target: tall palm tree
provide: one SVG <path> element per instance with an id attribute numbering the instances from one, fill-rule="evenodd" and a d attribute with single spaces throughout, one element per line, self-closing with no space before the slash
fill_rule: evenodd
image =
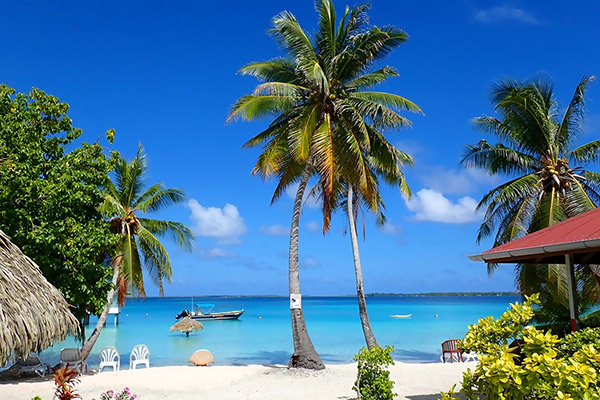
<path id="1" fill-rule="evenodd" d="M 145 271 L 159 289 L 160 296 L 164 295 L 163 283 L 165 279 L 170 283 L 172 270 L 168 253 L 156 236 L 170 236 L 182 249 L 191 250 L 194 235 L 183 223 L 145 218 L 141 214 L 158 211 L 168 206 L 182 202 L 185 198 L 183 191 L 179 189 L 165 188 L 162 183 L 157 183 L 144 190 L 145 186 L 144 175 L 147 169 L 146 157 L 141 144 L 134 159 L 129 162 L 121 155 L 116 161 L 114 183 L 110 181 L 107 187 L 102 211 L 110 220 L 111 231 L 122 236 L 116 256 L 112 259 L 113 273 L 113 285 L 117 288 L 119 304 L 123 305 L 128 291 L 145 297 L 145 292 L 143 272 Z M 106 319 L 114 293 L 114 288 L 107 296 L 107 305 L 87 343 L 83 346 L 82 353 L 87 357 L 100 333 Z"/>
<path id="2" fill-rule="evenodd" d="M 324 232 L 329 228 L 335 177 L 339 172 L 351 182 L 355 182 L 365 198 L 372 204 L 376 201 L 372 176 L 367 173 L 367 162 L 363 151 L 369 144 L 367 126 L 369 122 L 376 127 L 395 128 L 406 126 L 409 122 L 397 112 L 401 110 L 421 111 L 415 104 L 400 96 L 366 90 L 398 73 L 388 66 L 371 72 L 372 64 L 406 40 L 407 34 L 396 28 L 388 26 L 381 28 L 367 26 L 366 5 L 346 9 L 341 20 L 337 22 L 333 3 L 329 0 L 317 0 L 315 4 L 319 17 L 319 30 L 312 40 L 303 30 L 294 15 L 285 11 L 273 18 L 273 28 L 270 32 L 287 53 L 288 57 L 252 63 L 240 69 L 241 74 L 254 76 L 262 82 L 252 94 L 241 97 L 232 108 L 228 120 L 239 118 L 251 120 L 270 115 L 276 116 L 268 128 L 246 143 L 246 147 L 264 145 L 264 151 L 259 158 L 253 172 L 267 178 L 276 175 L 280 179 L 272 201 L 277 199 L 290 184 L 300 181 L 296 195 L 290 232 L 289 283 L 290 295 L 300 296 L 298 249 L 298 226 L 303 195 L 310 176 L 317 175 L 323 186 L 324 208 Z M 306 328 L 302 308 L 292 308 L 291 313 L 294 342 L 294 353 L 290 362 L 290 366 L 320 369 L 324 367 L 310 340 Z"/>
<path id="3" fill-rule="evenodd" d="M 475 145 L 467 146 L 462 164 L 481 168 L 492 174 L 503 174 L 512 178 L 508 181 L 493 189 L 482 198 L 477 208 L 487 207 L 483 222 L 479 229 L 477 240 L 495 234 L 494 246 L 502 244 L 593 208 L 600 202 L 599 188 L 600 174 L 585 170 L 583 166 L 600 160 L 600 139 L 574 148 L 573 144 L 582 132 L 586 88 L 595 77 L 583 77 L 577 87 L 572 98 L 561 118 L 552 86 L 543 80 L 524 82 L 509 80 L 500 82 L 492 89 L 492 102 L 503 119 L 487 116 L 474 119 L 475 127 L 498 138 L 499 142 L 493 145 L 484 140 Z M 544 284 L 554 282 L 554 288 L 566 293 L 566 280 L 564 268 L 558 265 L 543 266 L 527 264 L 519 264 L 516 269 L 516 281 L 522 293 L 531 293 Z M 489 273 L 493 272 L 495 265 L 488 266 Z"/>
<path id="4" fill-rule="evenodd" d="M 387 183 L 398 187 L 401 193 L 407 197 L 411 196 L 410 190 L 400 166 L 413 166 L 413 160 L 411 156 L 399 150 L 388 142 L 382 134 L 372 127 L 368 127 L 372 135 L 370 140 L 373 145 L 368 149 L 370 153 L 365 156 L 369 162 L 369 172 L 373 177 L 375 185 L 374 193 L 376 197 L 376 202 L 370 202 L 363 198 L 361 191 L 354 185 L 344 181 L 341 177 L 334 187 L 336 195 L 332 197 L 331 209 L 343 208 L 348 221 L 356 280 L 356 287 L 360 318 L 364 336 L 368 348 L 379 347 L 378 343 L 371 327 L 367 309 L 358 240 L 357 225 L 357 216 L 365 209 L 372 212 L 376 217 L 376 223 L 381 226 L 386 222 L 385 205 L 380 195 L 378 177 L 382 177 Z M 319 195 L 319 185 L 313 189 L 313 195 Z M 365 226 L 363 217 L 363 235 L 365 235 Z"/>

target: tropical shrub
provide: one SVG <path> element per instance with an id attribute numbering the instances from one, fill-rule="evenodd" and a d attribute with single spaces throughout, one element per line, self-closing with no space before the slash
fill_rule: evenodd
<path id="1" fill-rule="evenodd" d="M 600 346 L 587 341 L 588 333 L 581 335 L 581 339 L 569 339 L 566 346 L 572 349 L 571 353 L 560 353 L 560 349 L 563 344 L 551 331 L 544 331 L 528 324 L 533 315 L 532 306 L 539 303 L 539 296 L 535 294 L 527 298 L 524 304 L 511 304 L 511 309 L 506 312 L 497 321 L 490 317 L 480 319 L 478 324 L 471 326 L 460 346 L 465 352 L 476 351 L 480 354 L 479 363 L 474 371 L 469 368 L 463 375 L 461 393 L 468 399 L 478 399 L 482 396 L 489 400 L 502 399 L 600 399 L 600 385 L 597 380 L 600 370 Z M 455 398 L 452 390 L 442 396 L 445 400 Z"/>
<path id="2" fill-rule="evenodd" d="M 562 339 L 557 350 L 560 357 L 571 357 L 580 349 L 587 345 L 593 345 L 595 348 L 600 350 L 600 328 L 588 328 L 569 334 Z"/>
<path id="3" fill-rule="evenodd" d="M 393 391 L 394 382 L 389 379 L 390 372 L 386 369 L 388 365 L 395 365 L 391 355 L 394 350 L 393 346 L 387 346 L 383 348 L 375 346 L 369 350 L 365 347 L 361 348 L 359 352 L 353 359 L 358 362 L 358 372 L 357 379 L 353 387 L 357 394 L 358 399 L 371 400 L 392 400 L 396 394 Z"/>

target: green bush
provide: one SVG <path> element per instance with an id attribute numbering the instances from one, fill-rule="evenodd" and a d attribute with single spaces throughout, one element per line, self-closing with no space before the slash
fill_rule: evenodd
<path id="1" fill-rule="evenodd" d="M 461 393 L 469 400 L 479 399 L 483 395 L 487 400 L 506 399 L 600 399 L 600 385 L 598 381 L 600 370 L 600 345 L 589 343 L 587 333 L 570 340 L 565 346 L 569 348 L 570 353 L 563 356 L 560 349 L 563 343 L 550 331 L 543 331 L 527 324 L 533 316 L 532 306 L 538 303 L 538 295 L 531 295 L 523 305 L 515 304 L 496 321 L 491 317 L 480 319 L 478 324 L 471 326 L 460 346 L 465 352 L 474 351 L 479 352 L 479 362 L 475 370 L 468 369 L 463 375 Z M 452 390 L 442 395 L 444 399 L 455 399 Z M 517 346 L 511 345 L 519 342 Z"/>
<path id="2" fill-rule="evenodd" d="M 585 345 L 593 345 L 595 348 L 600 350 L 600 328 L 588 328 L 572 333 L 566 336 L 561 340 L 557 350 L 560 357 L 570 357 L 572 356 Z"/>
<path id="3" fill-rule="evenodd" d="M 393 391 L 394 382 L 390 380 L 387 366 L 395 364 L 390 354 L 395 350 L 390 346 L 386 346 L 385 348 L 375 347 L 369 350 L 365 348 L 360 349 L 359 353 L 353 359 L 358 362 L 358 373 L 356 381 L 353 388 L 357 393 L 358 399 L 369 400 L 392 400 L 396 394 Z"/>

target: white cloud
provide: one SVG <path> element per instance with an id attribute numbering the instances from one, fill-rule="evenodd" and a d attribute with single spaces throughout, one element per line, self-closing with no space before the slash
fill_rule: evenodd
<path id="1" fill-rule="evenodd" d="M 402 229 L 400 225 L 394 225 L 389 221 L 382 226 L 377 227 L 381 233 L 388 235 L 397 235 L 402 233 Z"/>
<path id="2" fill-rule="evenodd" d="M 269 226 L 262 225 L 259 230 L 259 232 L 264 233 L 262 234 L 277 236 L 285 236 L 289 235 L 290 231 L 290 228 L 288 227 L 277 224 Z"/>
<path id="3" fill-rule="evenodd" d="M 306 228 L 307 228 L 309 232 L 314 233 L 318 233 L 321 228 L 318 222 L 314 221 L 311 221 L 306 224 Z"/>
<path id="4" fill-rule="evenodd" d="M 231 257 L 235 257 L 235 254 L 224 250 L 219 248 L 204 248 L 196 250 L 196 253 L 200 255 L 200 257 L 207 259 L 226 258 Z"/>
<path id="5" fill-rule="evenodd" d="M 535 25 L 539 24 L 541 22 L 530 13 L 522 9 L 505 4 L 505 5 L 496 7 L 486 10 L 480 10 L 475 13 L 474 18 L 475 21 L 487 24 L 499 23 L 507 21 L 516 21 L 524 24 Z"/>
<path id="6" fill-rule="evenodd" d="M 206 237 L 217 238 L 220 244 L 235 244 L 239 243 L 239 236 L 243 235 L 247 230 L 243 220 L 236 206 L 227 203 L 222 209 L 217 207 L 205 207 L 200 204 L 194 199 L 190 199 L 187 204 L 192 213 L 190 217 L 193 222 L 191 229 L 197 236 Z"/>
<path id="7" fill-rule="evenodd" d="M 307 206 L 310 208 L 321 208 L 322 204 L 321 200 L 319 198 L 310 195 L 310 187 L 308 184 L 303 197 L 303 205 Z M 288 197 L 294 200 L 300 183 L 296 183 L 287 187 L 285 191 Z"/>
<path id="8" fill-rule="evenodd" d="M 476 168 L 471 168 L 459 170 L 448 170 L 441 167 L 433 167 L 427 169 L 428 173 L 420 176 L 420 180 L 423 182 L 424 186 L 439 192 L 447 194 L 463 195 L 475 191 L 482 183 L 488 187 L 498 182 L 499 176 L 491 176 L 484 170 Z"/>
<path id="9" fill-rule="evenodd" d="M 315 267 L 320 265 L 321 264 L 317 261 L 309 257 L 303 261 L 303 265 L 307 267 Z"/>
<path id="10" fill-rule="evenodd" d="M 421 221 L 429 221 L 447 223 L 463 223 L 477 221 L 481 219 L 483 213 L 475 211 L 477 203 L 473 198 L 467 196 L 461 198 L 455 203 L 452 202 L 441 193 L 430 189 L 422 189 L 415 194 L 410 200 L 404 199 L 408 208 L 415 213 L 415 219 Z"/>

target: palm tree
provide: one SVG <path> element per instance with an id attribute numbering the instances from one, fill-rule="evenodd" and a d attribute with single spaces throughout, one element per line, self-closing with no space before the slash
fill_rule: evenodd
<path id="1" fill-rule="evenodd" d="M 165 279 L 170 283 L 172 270 L 168 253 L 156 236 L 170 236 L 181 247 L 187 250 L 191 250 L 194 235 L 183 223 L 158 220 L 141 217 L 140 214 L 159 211 L 165 207 L 182 202 L 185 198 L 183 191 L 179 189 L 165 188 L 162 183 L 158 183 L 145 190 L 144 175 L 147 169 L 146 157 L 141 144 L 133 160 L 129 162 L 120 155 L 116 161 L 114 184 L 109 182 L 101 212 L 110 219 L 111 232 L 122 235 L 117 254 L 112 260 L 113 272 L 113 285 L 117 288 L 119 304 L 123 305 L 128 291 L 145 297 L 143 270 L 145 270 L 148 275 L 159 288 L 160 296 L 164 295 L 163 283 Z M 87 343 L 83 346 L 82 353 L 87 357 L 100 333 L 108 314 L 115 290 L 113 289 L 107 296 L 107 305 Z"/>
<path id="2" fill-rule="evenodd" d="M 407 34 L 396 28 L 388 26 L 381 28 L 367 26 L 366 5 L 346 9 L 338 25 L 333 4 L 330 0 L 317 0 L 315 4 L 319 17 L 319 29 L 312 41 L 291 13 L 285 11 L 273 18 L 273 28 L 270 32 L 287 53 L 288 57 L 252 63 L 240 69 L 241 74 L 254 76 L 262 82 L 252 94 L 241 97 L 232 108 L 227 121 L 238 118 L 250 120 L 273 114 L 275 118 L 268 128 L 246 143 L 246 147 L 264 145 L 264 151 L 260 156 L 253 172 L 267 178 L 275 175 L 280 179 L 272 201 L 277 199 L 289 185 L 299 181 L 290 231 L 289 284 L 290 295 L 300 296 L 298 249 L 298 226 L 303 194 L 311 175 L 317 175 L 323 187 L 324 208 L 324 232 L 329 228 L 335 180 L 339 172 L 350 182 L 354 182 L 370 205 L 376 201 L 372 176 L 368 174 L 364 149 L 369 146 L 368 123 L 378 128 L 399 128 L 410 123 L 396 111 L 403 110 L 420 111 L 419 107 L 401 96 L 366 90 L 398 73 L 393 68 L 384 67 L 375 71 L 370 71 L 374 61 L 380 59 L 407 39 Z M 291 312 L 295 351 L 290 362 L 290 366 L 320 369 L 324 367 L 310 340 L 301 308 L 293 308 Z"/>
<path id="3" fill-rule="evenodd" d="M 360 320 L 366 344 L 369 349 L 379 346 L 370 324 L 367 310 L 358 241 L 357 226 L 357 217 L 365 208 L 376 216 L 376 224 L 383 225 L 386 221 L 385 212 L 385 205 L 380 195 L 378 176 L 383 177 L 386 182 L 398 187 L 401 193 L 407 197 L 412 196 L 400 166 L 413 166 L 413 160 L 411 156 L 399 150 L 392 145 L 373 126 L 368 129 L 372 134 L 370 140 L 373 145 L 367 150 L 371 151 L 366 157 L 369 161 L 369 172 L 373 177 L 375 184 L 375 190 L 376 202 L 370 202 L 363 198 L 361 191 L 354 185 L 345 182 L 340 177 L 335 186 L 336 196 L 332 197 L 331 209 L 343 208 L 348 222 L 352 248 L 356 282 L 356 286 Z M 313 195 L 319 195 L 319 185 L 313 189 Z M 363 216 L 363 237 L 365 234 L 365 225 Z"/>
<path id="4" fill-rule="evenodd" d="M 494 246 L 507 242 L 593 208 L 599 203 L 600 174 L 585 170 L 583 165 L 600 160 L 600 139 L 574 148 L 573 144 L 582 132 L 582 124 L 584 116 L 585 90 L 594 77 L 583 77 L 577 86 L 573 97 L 561 118 L 552 86 L 542 80 L 523 82 L 509 80 L 500 82 L 492 89 L 492 102 L 503 119 L 487 116 L 476 118 L 474 122 L 476 128 L 495 136 L 500 140 L 495 146 L 482 139 L 478 144 L 467 146 L 462 164 L 469 167 L 479 167 L 493 174 L 503 174 L 513 178 L 485 194 L 477 208 L 487 207 L 483 222 L 479 229 L 477 240 L 495 234 Z M 554 288 L 566 293 L 566 281 L 564 267 L 557 265 L 544 266 L 528 264 L 519 264 L 516 269 L 516 281 L 522 293 L 527 294 L 539 290 L 541 285 L 554 283 Z M 496 266 L 490 263 L 487 270 L 492 273 Z"/>

